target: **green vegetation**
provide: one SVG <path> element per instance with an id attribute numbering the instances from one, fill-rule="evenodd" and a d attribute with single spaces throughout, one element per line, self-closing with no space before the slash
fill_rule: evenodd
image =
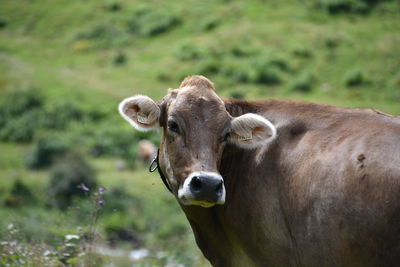
<path id="1" fill-rule="evenodd" d="M 196 246 L 188 224 L 176 201 L 165 189 L 156 174 L 149 174 L 137 156 L 137 142 L 143 138 L 158 143 L 158 133 L 137 133 L 119 117 L 116 106 L 123 98 L 137 94 L 145 94 L 160 100 L 170 87 L 177 87 L 185 75 L 204 74 L 214 81 L 220 96 L 245 99 L 288 98 L 349 107 L 369 107 L 400 115 L 400 2 L 395 0 L 360 0 L 264 1 L 260 0 L 152 1 L 105 0 L 97 1 L 4 0 L 0 2 L 0 219 L 0 265 L 16 266 L 30 259 L 33 264 L 54 266 L 60 262 L 76 264 L 93 260 L 81 254 L 89 240 L 99 247 L 115 248 L 114 255 L 123 252 L 120 257 L 96 255 L 98 263 L 132 266 L 127 251 L 148 248 L 148 256 L 135 262 L 139 266 L 158 266 L 180 264 L 187 266 L 208 266 Z M 104 206 L 92 205 L 97 186 L 105 186 Z M 66 235 L 78 235 L 80 239 L 66 240 Z M 91 190 L 82 192 L 81 183 Z"/>

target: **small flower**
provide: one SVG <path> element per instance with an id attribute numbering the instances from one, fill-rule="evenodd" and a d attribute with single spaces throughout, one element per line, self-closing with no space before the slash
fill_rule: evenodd
<path id="1" fill-rule="evenodd" d="M 105 201 L 101 199 L 97 201 L 97 204 L 101 205 L 102 207 L 105 203 Z"/>
<path id="2" fill-rule="evenodd" d="M 82 232 L 83 231 L 83 227 L 79 226 L 77 226 L 76 229 L 78 232 Z"/>
<path id="3" fill-rule="evenodd" d="M 107 188 L 103 186 L 100 186 L 98 190 L 100 194 L 103 194 L 104 192 Z"/>
<path id="4" fill-rule="evenodd" d="M 82 183 L 83 184 L 81 184 L 77 187 L 80 188 L 82 190 L 87 192 L 90 191 L 90 188 L 86 186 L 86 185 Z"/>

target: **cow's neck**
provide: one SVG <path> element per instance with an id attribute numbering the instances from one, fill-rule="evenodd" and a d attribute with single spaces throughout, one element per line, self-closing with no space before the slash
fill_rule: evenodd
<path id="1" fill-rule="evenodd" d="M 285 219 L 282 213 L 280 199 L 273 161 L 270 166 L 259 166 L 265 164 L 258 159 L 255 150 L 242 150 L 229 146 L 225 150 L 221 163 L 220 170 L 221 174 L 224 178 L 227 191 L 226 201 L 225 205 L 207 209 L 199 207 L 182 207 L 192 227 L 198 244 L 207 258 L 214 262 L 213 264 L 217 266 L 262 266 L 266 263 L 276 266 L 289 266 L 288 262 L 279 262 L 283 259 L 289 259 L 290 254 L 291 242 Z M 260 245 L 259 240 L 268 240 Z M 269 173 L 265 173 L 264 169 L 270 169 Z M 223 262 L 220 264 L 215 264 L 218 260 Z"/>

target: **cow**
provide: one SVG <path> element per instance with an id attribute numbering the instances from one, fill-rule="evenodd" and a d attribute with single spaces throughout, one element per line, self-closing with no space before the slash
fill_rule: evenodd
<path id="1" fill-rule="evenodd" d="M 137 146 L 139 158 L 142 162 L 147 164 L 151 162 L 152 158 L 153 159 L 157 152 L 157 148 L 153 143 L 148 140 L 145 140 L 145 139 L 138 142 L 138 148 Z"/>
<path id="2" fill-rule="evenodd" d="M 400 118 L 369 109 L 351 109 L 298 101 L 269 100 L 249 102 L 241 100 L 221 99 L 216 93 L 214 85 L 208 78 L 199 75 L 186 77 L 177 89 L 170 89 L 167 95 L 157 103 L 147 96 L 137 95 L 123 100 L 119 106 L 119 113 L 138 131 L 147 131 L 161 128 L 162 135 L 159 150 L 159 166 L 187 218 L 193 231 L 197 245 L 213 266 L 270 266 L 337 267 L 400 266 Z"/>

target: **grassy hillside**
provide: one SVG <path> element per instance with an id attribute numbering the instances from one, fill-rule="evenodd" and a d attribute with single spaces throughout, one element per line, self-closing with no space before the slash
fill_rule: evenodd
<path id="1" fill-rule="evenodd" d="M 100 1 L 42 0 L 2 0 L 0 7 L 0 218 L 0 241 L 11 237 L 8 228 L 12 222 L 19 227 L 18 240 L 27 244 L 42 242 L 52 247 L 61 246 L 64 235 L 76 233 L 76 226 L 90 226 L 92 209 L 90 197 L 75 197 L 66 209 L 60 209 L 52 197 L 51 177 L 61 168 L 58 159 L 72 152 L 81 155 L 88 166 L 96 171 L 96 184 L 107 186 L 109 196 L 99 220 L 97 229 L 102 239 L 98 244 L 109 243 L 127 250 L 142 248 L 150 249 L 153 256 L 160 251 L 167 252 L 165 257 L 147 257 L 138 265 L 180 263 L 186 266 L 207 264 L 200 257 L 187 223 L 176 202 L 165 190 L 155 174 L 147 174 L 144 165 L 136 161 L 136 142 L 144 137 L 157 142 L 158 134 L 137 134 L 117 114 L 116 108 L 121 99 L 136 94 L 145 94 L 160 100 L 170 87 L 176 87 L 187 74 L 203 74 L 215 81 L 220 96 L 250 99 L 288 98 L 349 107 L 370 107 L 400 116 L 400 1 L 347 0 L 273 1 L 252 0 L 160 1 L 105 0 Z M 19 181 L 30 191 L 31 198 L 21 198 Z M 116 262 L 123 267 L 128 262 L 106 258 L 104 262 Z M 127 167 L 121 171 L 115 165 L 121 165 L 123 159 Z"/>

